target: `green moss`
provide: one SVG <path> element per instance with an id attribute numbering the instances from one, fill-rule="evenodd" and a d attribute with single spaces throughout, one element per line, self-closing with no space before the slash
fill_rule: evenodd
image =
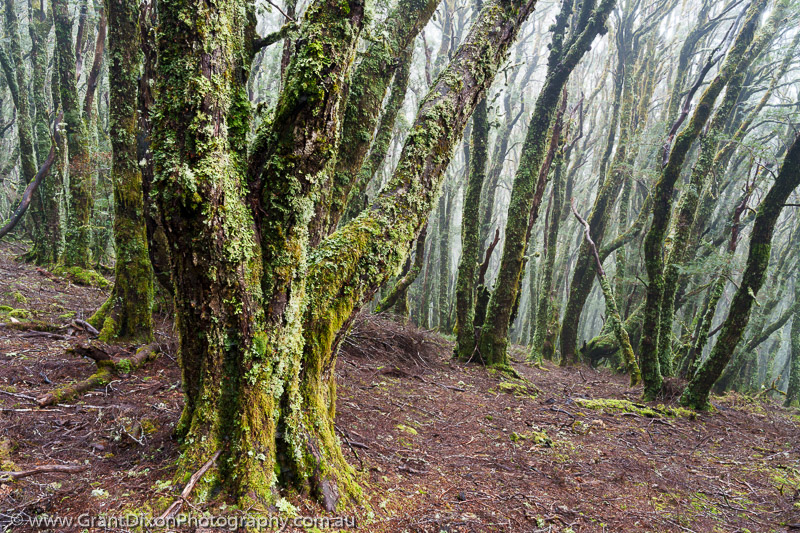
<path id="1" fill-rule="evenodd" d="M 22 319 L 28 319 L 32 318 L 32 314 L 30 311 L 23 309 L 13 309 L 12 311 L 8 312 L 8 316 L 13 318 Z"/>
<path id="2" fill-rule="evenodd" d="M 76 315 L 76 313 L 71 311 L 61 315 L 58 317 L 60 321 L 61 320 L 65 321 L 73 319 Z"/>
<path id="3" fill-rule="evenodd" d="M 502 381 L 496 387 L 489 390 L 490 393 L 495 394 L 511 394 L 519 398 L 528 398 L 535 399 L 539 392 L 531 385 L 526 384 L 522 382 Z"/>
<path id="4" fill-rule="evenodd" d="M 598 410 L 609 413 L 620 412 L 631 413 L 650 418 L 675 417 L 684 417 L 693 419 L 697 416 L 693 411 L 679 407 L 672 407 L 661 404 L 654 407 L 643 404 L 632 402 L 628 400 L 612 399 L 586 399 L 578 398 L 574 401 L 580 406 L 589 409 Z"/>
<path id="5" fill-rule="evenodd" d="M 7 471 L 12 471 L 16 470 L 16 466 L 11 459 L 11 455 L 12 447 L 11 443 L 7 438 L 2 438 L 0 441 L 0 470 Z"/>
<path id="6" fill-rule="evenodd" d="M 399 430 L 412 435 L 416 435 L 418 434 L 417 430 L 409 426 L 403 424 L 399 424 L 395 427 Z"/>
<path id="7" fill-rule="evenodd" d="M 12 307 L 4 305 L 0 305 L 0 314 L 6 314 L 14 310 Z"/>
<path id="8" fill-rule="evenodd" d="M 554 444 L 551 438 L 547 435 L 546 431 L 530 431 L 532 432 L 520 433 L 512 432 L 509 438 L 513 442 L 517 442 L 526 440 L 530 440 L 533 444 L 545 447 L 552 448 Z"/>
<path id="9" fill-rule="evenodd" d="M 78 285 L 93 287 L 105 288 L 109 285 L 109 281 L 92 269 L 86 269 L 76 266 L 69 267 L 63 266 L 58 266 L 53 271 L 54 274 L 65 278 Z"/>
<path id="10" fill-rule="evenodd" d="M 25 304 L 28 302 L 27 298 L 18 291 L 14 291 L 12 294 L 13 299 L 17 302 L 21 304 Z"/>

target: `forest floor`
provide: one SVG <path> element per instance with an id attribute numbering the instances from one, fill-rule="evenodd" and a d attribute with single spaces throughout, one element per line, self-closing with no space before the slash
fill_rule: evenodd
<path id="1" fill-rule="evenodd" d="M 364 315 L 345 342 L 337 366 L 338 392 L 337 425 L 346 454 L 365 487 L 372 512 L 358 511 L 359 530 L 373 532 L 740 532 L 788 531 L 800 527 L 800 413 L 783 409 L 769 399 L 752 399 L 733 394 L 713 399 L 717 412 L 697 415 L 677 408 L 672 398 L 662 404 L 638 404 L 640 390 L 628 387 L 626 377 L 584 367 L 563 369 L 548 363 L 542 368 L 515 361 L 522 380 L 450 360 L 451 345 L 447 339 L 378 317 Z M 94 363 L 66 352 L 72 345 L 88 341 L 88 334 L 69 322 L 87 317 L 107 298 L 107 290 L 83 287 L 13 259 L 25 250 L 21 244 L 0 244 L 0 307 L 0 323 L 25 322 L 25 310 L 35 319 L 68 327 L 46 335 L 14 326 L 0 328 L 0 470 L 23 470 L 42 464 L 85 465 L 83 473 L 42 473 L 14 481 L 0 480 L 0 531 L 41 531 L 27 521 L 34 516 L 114 515 L 127 511 L 156 511 L 177 500 L 181 489 L 170 481 L 179 449 L 171 434 L 182 407 L 180 380 L 170 322 L 159 322 L 160 357 L 145 366 L 79 398 L 39 409 L 33 400 L 59 385 L 88 377 L 95 369 Z M 294 495 L 282 511 L 313 517 L 323 514 L 317 505 Z M 125 531 L 118 528 L 57 527 L 50 530 Z M 197 505 L 195 510 L 223 513 L 218 501 L 213 508 Z M 512 358 L 522 362 L 525 353 L 515 350 Z"/>

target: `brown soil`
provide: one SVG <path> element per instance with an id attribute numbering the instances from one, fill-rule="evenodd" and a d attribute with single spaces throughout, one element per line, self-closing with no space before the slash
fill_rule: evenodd
<path id="1" fill-rule="evenodd" d="M 363 317 L 342 350 L 337 369 L 339 392 L 337 423 L 346 455 L 360 475 L 374 516 L 358 510 L 359 530 L 371 532 L 639 532 L 762 532 L 791 530 L 800 520 L 800 416 L 765 398 L 756 400 L 734 395 L 714 399 L 718 411 L 693 418 L 591 409 L 580 405 L 581 399 L 638 399 L 641 390 L 628 388 L 626 378 L 601 369 L 515 366 L 527 382 L 450 360 L 449 341 L 378 317 Z M 62 384 L 90 376 L 95 364 L 66 353 L 66 348 L 88 340 L 85 332 L 66 327 L 53 338 L 0 326 L 0 459 L 2 470 L 22 470 L 41 464 L 87 465 L 87 470 L 78 474 L 46 473 L 0 484 L 0 530 L 32 531 L 33 527 L 12 522 L 43 514 L 70 516 L 138 510 L 157 512 L 176 500 L 182 488 L 169 483 L 180 448 L 171 435 L 182 406 L 180 375 L 170 341 L 171 325 L 163 319 L 158 330 L 163 352 L 155 361 L 99 390 L 43 410 L 30 400 Z M 24 250 L 20 245 L 1 244 L 0 253 L 0 305 L 30 310 L 38 320 L 59 324 L 89 316 L 107 297 L 104 291 L 77 286 L 12 259 Z M 297 496 L 288 498 L 303 516 L 323 515 L 317 504 Z M 191 506 L 217 514 L 232 514 L 217 497 L 213 504 Z M 521 350 L 513 358 L 525 359 Z"/>

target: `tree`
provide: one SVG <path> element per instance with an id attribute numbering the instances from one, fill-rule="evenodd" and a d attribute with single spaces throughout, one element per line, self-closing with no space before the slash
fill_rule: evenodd
<path id="1" fill-rule="evenodd" d="M 481 93 L 487 87 L 535 1 L 499 1 L 488 4 L 422 104 L 392 179 L 369 209 L 309 250 L 309 222 L 331 206 L 319 195 L 336 163 L 345 86 L 365 15 L 362 1 L 315 0 L 306 11 L 272 120 L 265 121 L 251 147 L 245 142 L 251 116 L 245 89 L 254 35 L 252 6 L 237 0 L 214 4 L 185 0 L 158 4 L 160 21 L 157 105 L 153 134 L 155 186 L 173 259 L 173 276 L 186 404 L 178 428 L 185 446 L 179 470 L 187 476 L 221 449 L 219 468 L 209 482 L 220 481 L 242 504 L 272 501 L 274 487 L 287 484 L 313 493 L 329 510 L 359 493 L 334 434 L 335 386 L 332 370 L 341 329 L 346 328 L 354 312 L 402 265 L 432 206 L 452 150 Z M 206 23 L 218 30 L 205 32 Z"/>
<path id="2" fill-rule="evenodd" d="M 535 198 L 541 199 L 545 183 L 540 181 L 540 168 L 546 155 L 550 129 L 555 116 L 562 90 L 570 74 L 596 37 L 606 32 L 605 22 L 616 1 L 585 2 L 579 6 L 574 14 L 572 0 L 565 0 L 554 25 L 547 77 L 538 97 L 528 129 L 512 191 L 501 262 L 494 290 L 491 295 L 478 344 L 478 352 L 488 365 L 507 366 L 507 338 L 512 310 L 519 294 L 521 277 L 529 227 L 530 218 L 537 216 L 538 204 L 534 210 Z M 572 32 L 566 34 L 572 18 Z"/>
<path id="3" fill-rule="evenodd" d="M 139 9 L 137 0 L 107 0 L 111 65 L 109 69 L 110 87 L 110 115 L 112 154 L 112 177 L 114 188 L 114 236 L 116 256 L 114 288 L 109 298 L 90 321 L 100 332 L 100 338 L 105 340 L 120 339 L 148 342 L 152 339 L 153 274 L 149 256 L 141 171 L 139 165 L 137 140 L 139 136 L 138 93 L 137 87 L 141 66 Z"/>
<path id="4" fill-rule="evenodd" d="M 719 72 L 705 90 L 698 102 L 689 124 L 678 134 L 666 160 L 654 189 L 651 225 L 644 242 L 645 262 L 648 278 L 642 335 L 640 340 L 639 353 L 644 384 L 644 397 L 652 401 L 660 391 L 663 380 L 658 356 L 660 311 L 664 288 L 663 255 L 663 245 L 671 214 L 673 191 L 691 147 L 700 135 L 710 116 L 717 98 L 730 79 L 753 39 L 760 14 L 767 4 L 766 0 L 757 0 L 749 6 L 741 28 L 732 45 Z"/>
<path id="5" fill-rule="evenodd" d="M 718 339 L 707 360 L 701 364 L 681 396 L 681 403 L 696 409 L 706 409 L 710 407 L 708 399 L 711 388 L 729 361 L 744 332 L 749 319 L 750 310 L 766 277 L 775 226 L 789 196 L 800 184 L 800 134 L 794 140 L 785 157 L 781 168 L 771 188 L 759 205 L 750 238 L 747 262 L 741 283 L 735 293 Z"/>

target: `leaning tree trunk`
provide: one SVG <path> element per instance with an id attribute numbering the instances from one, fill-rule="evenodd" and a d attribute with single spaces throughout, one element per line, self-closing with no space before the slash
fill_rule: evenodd
<path id="1" fill-rule="evenodd" d="M 138 78 L 141 66 L 139 19 L 139 5 L 137 0 L 107 0 L 110 54 L 109 80 L 110 84 L 110 131 L 112 150 L 112 177 L 114 196 L 114 235 L 116 256 L 114 289 L 108 299 L 90 321 L 99 331 L 102 340 L 121 339 L 146 343 L 152 340 L 153 273 L 149 257 L 141 172 L 137 153 L 139 132 L 138 103 Z"/>
<path id="2" fill-rule="evenodd" d="M 639 350 L 644 388 L 644 398 L 650 400 L 654 399 L 661 390 L 663 379 L 658 356 L 660 312 L 664 286 L 664 273 L 663 246 L 670 219 L 675 185 L 682 172 L 683 165 L 693 144 L 702 132 L 710 116 L 717 98 L 728 82 L 753 39 L 761 11 L 765 8 L 767 0 L 757 0 L 748 8 L 746 18 L 719 72 L 709 85 L 699 100 L 689 124 L 678 135 L 670 152 L 666 163 L 654 188 L 651 226 L 645 238 L 644 245 L 645 264 L 648 277 L 642 333 Z"/>
<path id="3" fill-rule="evenodd" d="M 507 366 L 507 347 L 511 313 L 519 292 L 525 252 L 527 244 L 528 227 L 537 191 L 537 180 L 547 149 L 548 136 L 563 88 L 570 74 L 590 46 L 597 35 L 605 33 L 607 17 L 615 4 L 615 0 L 602 0 L 596 4 L 591 3 L 591 15 L 582 20 L 582 15 L 590 4 L 583 5 L 582 10 L 574 15 L 576 31 L 565 39 L 566 30 L 572 11 L 572 1 L 565 2 L 555 24 L 546 80 L 539 94 L 528 129 L 510 198 L 503 251 L 494 290 L 491 295 L 477 350 L 488 365 Z"/>
<path id="4" fill-rule="evenodd" d="M 246 90 L 255 22 L 252 6 L 237 0 L 213 4 L 192 0 L 159 3 L 158 107 L 153 130 L 155 185 L 171 250 L 186 404 L 178 428 L 184 447 L 178 474 L 186 476 L 220 453 L 210 483 L 221 482 L 244 506 L 274 503 L 276 490 L 285 485 L 315 494 L 329 511 L 360 493 L 334 434 L 335 394 L 334 366 L 337 337 L 354 313 L 401 265 L 431 210 L 454 146 L 481 93 L 490 83 L 523 22 L 532 11 L 535 0 L 495 1 L 486 7 L 446 71 L 423 102 L 393 177 L 370 208 L 308 252 L 310 220 L 315 213 L 325 215 L 325 203 L 313 204 L 336 163 L 344 88 L 364 21 L 364 5 L 361 1 L 316 0 L 307 8 L 271 125 L 261 131 L 252 149 L 246 147 L 250 111 Z"/>
<path id="5" fill-rule="evenodd" d="M 677 206 L 671 246 L 664 269 L 664 286 L 660 313 L 658 359 L 663 375 L 673 375 L 672 335 L 672 325 L 675 318 L 675 305 L 681 266 L 691 242 L 691 236 L 701 194 L 708 186 L 713 173 L 715 157 L 725 125 L 730 120 L 742 90 L 746 74 L 750 66 L 775 36 L 777 27 L 785 12 L 787 2 L 780 2 L 766 23 L 761 29 L 747 52 L 737 66 L 728 84 L 722 101 L 716 110 L 701 141 L 700 153 L 691 173 L 690 181 L 683 191 Z"/>
<path id="6" fill-rule="evenodd" d="M 733 297 L 727 317 L 723 325 L 718 339 L 707 360 L 700 366 L 681 396 L 681 403 L 696 409 L 709 409 L 708 399 L 711 388 L 726 366 L 740 341 L 748 322 L 751 308 L 766 277 L 775 225 L 789 196 L 800 184 L 800 136 L 797 136 L 788 151 L 780 171 L 772 187 L 759 205 L 750 239 L 750 246 L 745 270 L 741 283 Z"/>

